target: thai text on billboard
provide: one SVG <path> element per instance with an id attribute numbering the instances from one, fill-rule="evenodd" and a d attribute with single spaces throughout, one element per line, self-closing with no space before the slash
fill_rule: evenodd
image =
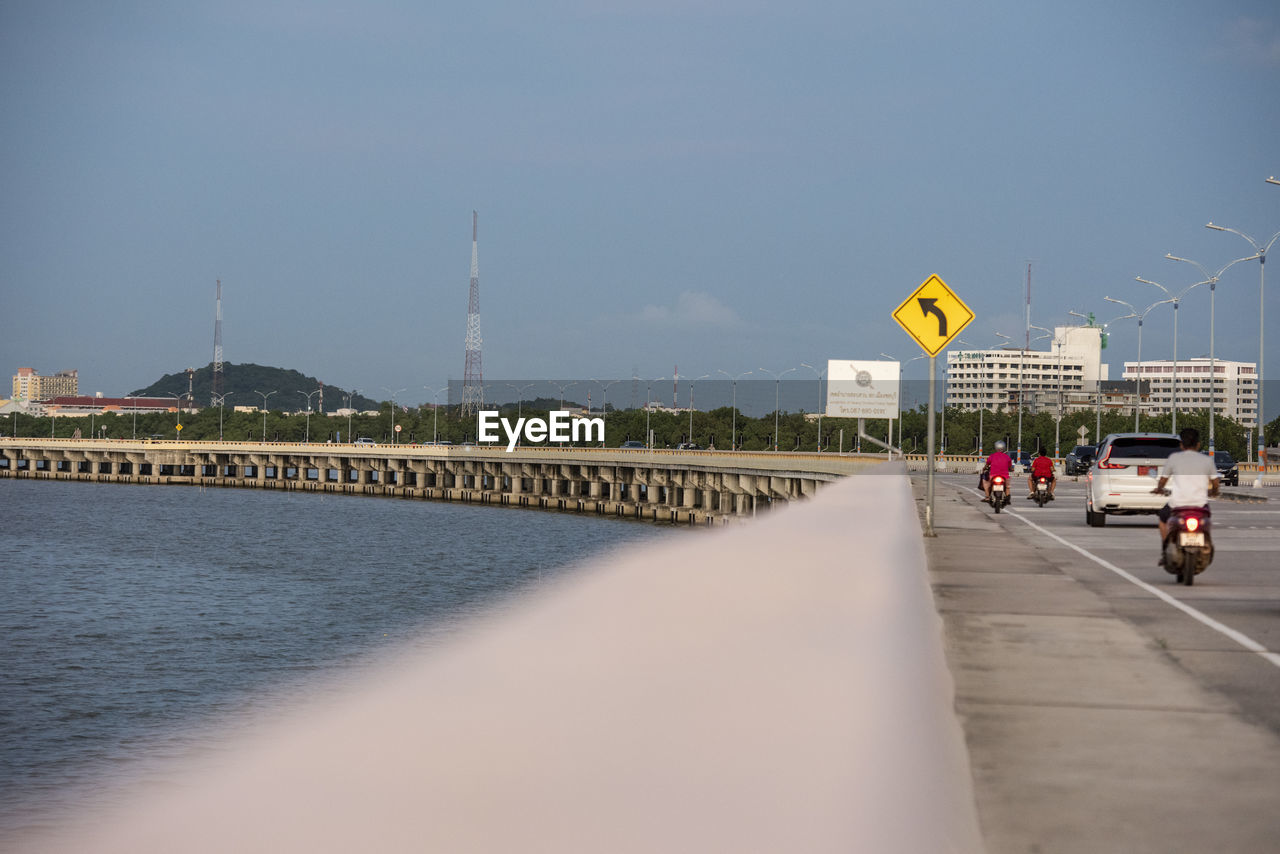
<path id="1" fill-rule="evenodd" d="M 826 415 L 830 417 L 883 418 L 895 419 L 899 416 L 900 363 L 896 361 L 829 360 Z"/>

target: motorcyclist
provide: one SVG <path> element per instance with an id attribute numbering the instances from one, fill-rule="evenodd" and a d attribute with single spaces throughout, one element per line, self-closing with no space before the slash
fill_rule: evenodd
<path id="1" fill-rule="evenodd" d="M 1206 516 L 1210 514 L 1208 503 L 1209 498 L 1218 496 L 1220 475 L 1211 458 L 1199 452 L 1200 434 L 1196 428 L 1188 427 L 1179 432 L 1181 450 L 1170 455 L 1161 471 L 1161 475 L 1152 493 L 1164 493 L 1168 483 L 1168 503 L 1158 511 L 1159 529 L 1162 547 L 1168 533 L 1169 521 L 1173 511 L 1179 508 L 1195 507 L 1203 509 Z M 1164 565 L 1163 547 L 1159 564 Z"/>
<path id="2" fill-rule="evenodd" d="M 1028 475 L 1029 499 L 1035 499 L 1036 481 L 1041 477 L 1048 478 L 1049 500 L 1054 500 L 1054 492 L 1056 488 L 1056 481 L 1053 462 L 1044 449 L 1040 448 L 1037 455 L 1033 461 Z"/>
<path id="3" fill-rule="evenodd" d="M 998 440 L 995 444 L 995 450 L 987 459 L 985 464 L 982 483 L 987 502 L 991 503 L 991 493 L 992 479 L 997 476 L 1003 477 L 1007 484 L 1013 460 L 1005 453 L 1006 443 L 1002 440 Z"/>

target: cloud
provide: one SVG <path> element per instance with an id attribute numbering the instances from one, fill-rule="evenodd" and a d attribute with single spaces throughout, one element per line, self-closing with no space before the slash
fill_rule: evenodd
<path id="1" fill-rule="evenodd" d="M 730 330 L 746 328 L 747 324 L 736 311 L 713 296 L 704 292 L 686 291 L 678 295 L 674 306 L 658 305 L 645 305 L 636 318 L 639 324 L 648 327 Z"/>
<path id="2" fill-rule="evenodd" d="M 1270 68 L 1280 68 L 1280 26 L 1276 22 L 1263 19 L 1242 16 L 1227 24 L 1219 41 L 1219 54 L 1248 66 Z"/>

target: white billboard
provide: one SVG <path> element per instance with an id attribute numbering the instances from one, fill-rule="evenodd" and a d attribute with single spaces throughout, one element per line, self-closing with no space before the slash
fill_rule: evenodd
<path id="1" fill-rule="evenodd" d="M 882 418 L 896 419 L 899 415 L 900 362 L 895 361 L 828 360 L 826 416 L 833 417 Z"/>

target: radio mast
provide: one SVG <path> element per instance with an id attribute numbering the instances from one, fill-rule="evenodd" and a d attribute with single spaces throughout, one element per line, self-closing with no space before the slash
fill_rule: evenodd
<path id="1" fill-rule="evenodd" d="M 223 356 L 222 331 L 221 282 L 217 279 L 216 306 L 214 337 L 213 367 L 212 386 L 212 404 L 217 405 L 218 399 L 223 393 Z"/>
<path id="2" fill-rule="evenodd" d="M 462 396 L 462 413 L 465 415 L 473 413 L 484 404 L 481 350 L 482 341 L 480 330 L 478 266 L 478 214 L 473 209 L 473 239 L 465 348 L 465 363 Z"/>

